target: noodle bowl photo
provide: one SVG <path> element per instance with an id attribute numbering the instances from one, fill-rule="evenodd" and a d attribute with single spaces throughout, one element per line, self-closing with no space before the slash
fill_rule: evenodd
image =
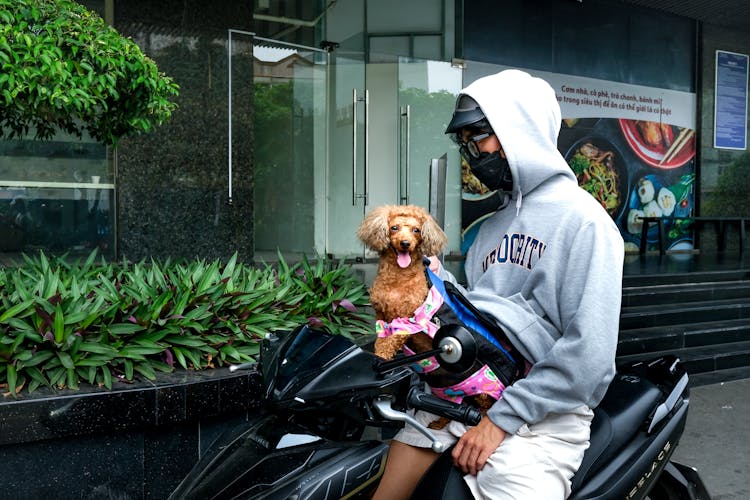
<path id="1" fill-rule="evenodd" d="M 577 177 L 579 185 L 593 196 L 615 220 L 621 215 L 629 191 L 627 170 L 621 155 L 611 143 L 605 139 L 598 137 L 585 137 L 574 144 L 568 151 L 565 157 L 569 165 Z"/>

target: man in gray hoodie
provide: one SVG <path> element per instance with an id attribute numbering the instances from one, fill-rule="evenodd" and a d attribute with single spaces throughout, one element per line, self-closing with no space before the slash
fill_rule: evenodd
<path id="1" fill-rule="evenodd" d="M 477 426 L 468 428 L 454 421 L 435 434 L 448 445 L 456 443 L 452 456 L 476 498 L 524 498 L 563 499 L 570 495 L 570 480 L 579 466 L 589 442 L 592 409 L 599 403 L 614 375 L 620 309 L 624 247 L 618 228 L 600 204 L 577 184 L 576 178 L 556 147 L 562 117 L 554 90 L 545 81 L 518 70 L 508 70 L 476 80 L 462 91 L 446 133 L 453 135 L 477 179 L 506 198 L 500 209 L 484 221 L 466 256 L 467 297 L 477 308 L 493 318 L 531 365 L 525 377 L 508 386 Z M 436 456 L 423 436 L 407 427 L 393 439 L 384 477 L 374 498 L 406 498 Z M 457 282 L 434 258 L 431 266 L 441 278 Z M 416 417 L 427 424 L 435 417 L 421 412 Z"/>

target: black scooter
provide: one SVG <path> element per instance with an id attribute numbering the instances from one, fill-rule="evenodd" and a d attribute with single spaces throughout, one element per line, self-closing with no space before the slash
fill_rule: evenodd
<path id="1" fill-rule="evenodd" d="M 315 499 L 370 498 L 384 470 L 388 446 L 379 438 L 409 424 L 433 441 L 433 451 L 446 452 L 427 428 L 419 424 L 406 410 L 421 409 L 475 426 L 482 416 L 474 407 L 446 402 L 424 391 L 424 385 L 408 365 L 429 356 L 438 356 L 442 367 L 459 373 L 472 366 L 477 350 L 471 334 L 460 326 L 444 326 L 436 334 L 432 351 L 385 362 L 343 337 L 302 326 L 289 333 L 271 335 L 262 342 L 260 367 L 267 411 L 227 432 L 208 450 L 169 498 L 178 499 Z M 571 499 L 710 499 L 695 469 L 669 461 L 684 428 L 689 403 L 687 374 L 675 357 L 664 357 L 620 368 L 592 422 L 591 444 L 575 477 Z M 450 453 L 443 453 L 417 486 L 413 498 L 462 500 L 473 498 L 458 469 L 453 466 Z"/>

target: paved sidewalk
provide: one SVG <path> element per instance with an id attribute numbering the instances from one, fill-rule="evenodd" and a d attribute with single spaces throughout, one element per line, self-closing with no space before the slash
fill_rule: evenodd
<path id="1" fill-rule="evenodd" d="M 695 467 L 702 478 L 713 500 L 739 499 L 750 500 L 750 379 L 744 379 L 691 388 L 690 405 L 685 431 L 672 459 L 677 462 Z"/>

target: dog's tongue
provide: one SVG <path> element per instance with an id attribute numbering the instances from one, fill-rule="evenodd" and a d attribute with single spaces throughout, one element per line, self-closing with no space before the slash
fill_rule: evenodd
<path id="1" fill-rule="evenodd" d="M 398 265 L 402 268 L 406 268 L 410 265 L 411 261 L 410 253 L 406 252 L 398 252 L 397 261 Z"/>

